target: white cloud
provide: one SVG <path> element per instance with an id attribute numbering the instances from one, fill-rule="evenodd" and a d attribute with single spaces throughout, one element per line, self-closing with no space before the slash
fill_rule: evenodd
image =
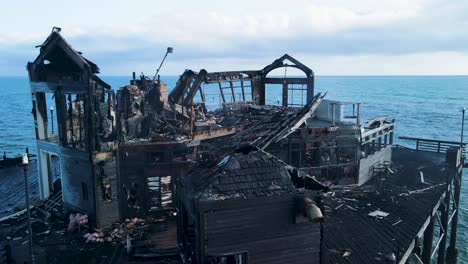
<path id="1" fill-rule="evenodd" d="M 13 3 L 0 19 L 0 25 L 14 24 L 15 27 L 0 29 L 0 60 L 12 61 L 15 54 L 17 61 L 33 60 L 28 56 L 37 51 L 33 48 L 45 39 L 53 26 L 62 26 L 62 33 L 72 45 L 100 65 L 104 73 L 121 74 L 128 68 L 149 68 L 167 46 L 175 46 L 175 52 L 170 59 L 174 61 L 173 67 L 168 65 L 174 75 L 193 64 L 196 69 L 201 62 L 227 69 L 229 64 L 235 66 L 245 62 L 247 66 L 260 59 L 266 58 L 267 64 L 273 58 L 284 53 L 301 54 L 307 58 L 312 58 L 321 63 L 316 69 L 324 69 L 327 74 L 371 73 L 381 69 L 381 74 L 399 72 L 401 68 L 422 73 L 435 71 L 426 64 L 419 64 L 411 59 L 426 61 L 430 58 L 437 58 L 440 63 L 450 63 L 444 70 L 459 72 L 458 66 L 465 65 L 461 60 L 458 64 L 448 62 L 463 58 L 468 51 L 468 38 L 464 34 L 468 19 L 465 14 L 468 5 L 462 1 L 446 3 L 441 0 L 395 0 L 391 1 L 373 0 L 280 0 L 240 0 L 233 3 L 222 1 L 164 1 L 141 0 L 131 3 L 124 1 L 100 1 L 84 0 L 84 5 L 68 6 L 53 0 L 43 0 L 47 3 L 33 2 L 27 11 L 21 5 Z M 24 67 L 23 62 L 20 66 L 22 71 Z M 14 16 L 20 12 L 23 16 Z M 382 66 L 385 61 L 389 66 Z"/>

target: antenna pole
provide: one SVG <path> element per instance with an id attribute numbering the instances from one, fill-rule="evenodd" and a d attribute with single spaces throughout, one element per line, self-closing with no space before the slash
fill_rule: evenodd
<path id="1" fill-rule="evenodd" d="M 168 47 L 164 57 L 159 66 L 153 78 L 153 81 L 155 81 L 162 66 L 166 58 L 169 53 L 173 53 L 173 49 L 172 47 Z"/>

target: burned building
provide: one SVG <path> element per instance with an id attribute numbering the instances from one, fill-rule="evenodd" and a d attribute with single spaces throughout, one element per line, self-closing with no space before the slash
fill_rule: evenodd
<path id="1" fill-rule="evenodd" d="M 383 116 L 363 123 L 360 103 L 330 100 L 314 90 L 314 72 L 287 53 L 262 69 L 216 72 L 185 70 L 172 90 L 156 76 L 134 75 L 128 84 L 116 91 L 98 77 L 98 67 L 69 45 L 60 34 L 56 27 L 42 45 L 38 57 L 27 65 L 31 87 L 38 156 L 38 174 L 41 198 L 46 199 L 51 195 L 55 206 L 63 206 L 63 212 L 79 212 L 89 215 L 90 228 L 102 228 L 127 219 L 133 224 L 143 217 L 153 224 L 147 233 L 139 232 L 139 237 L 127 237 L 127 253 L 142 257 L 176 256 L 188 263 L 372 263 L 389 261 L 403 263 L 412 258 L 429 262 L 436 252 L 432 247 L 435 220 L 443 227 L 436 246 L 441 264 L 446 256 L 456 260 L 456 237 L 462 161 L 461 145 L 456 142 L 416 139 L 416 151 L 394 144 L 394 121 Z M 59 182 L 51 175 L 58 156 L 60 171 Z M 299 77 L 287 77 L 287 68 L 298 69 L 303 75 Z M 285 74 L 281 78 L 271 73 L 284 68 Z M 450 248 L 446 246 L 450 229 Z"/>
<path id="2" fill-rule="evenodd" d="M 118 145 L 115 139 L 116 129 L 114 94 L 113 89 L 96 75 L 99 71 L 97 65 L 88 60 L 70 46 L 60 34 L 58 28 L 54 28 L 50 35 L 40 47 L 40 54 L 35 60 L 27 65 L 32 95 L 38 157 L 40 195 L 44 200 L 53 192 L 61 195 L 64 207 L 69 209 L 87 213 L 94 223 L 98 226 L 106 225 L 119 220 L 118 189 L 115 151 Z M 51 175 L 52 155 L 58 156 L 60 161 L 61 179 L 61 190 L 55 190 Z M 50 132 L 49 127 L 55 123 L 56 127 L 55 133 Z M 48 115 L 49 109 L 55 110 L 55 117 Z"/>
<path id="3" fill-rule="evenodd" d="M 322 217 L 320 210 L 314 202 L 315 193 L 295 188 L 287 165 L 272 155 L 251 146 L 245 146 L 226 156 L 216 164 L 201 167 L 182 177 L 179 182 L 180 220 L 179 241 L 181 241 L 183 262 L 209 263 L 320 263 L 320 221 Z"/>

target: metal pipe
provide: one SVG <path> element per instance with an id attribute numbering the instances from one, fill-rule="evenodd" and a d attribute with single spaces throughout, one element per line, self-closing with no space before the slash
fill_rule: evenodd
<path id="1" fill-rule="evenodd" d="M 29 243 L 29 247 L 31 262 L 32 263 L 34 264 L 35 262 L 33 251 L 33 242 L 32 231 L 31 218 L 30 207 L 29 194 L 28 177 L 27 173 L 29 162 L 28 154 L 26 153 L 24 154 L 23 155 L 22 163 L 21 165 L 23 168 L 25 184 L 25 188 L 26 206 L 27 213 L 28 227 Z"/>
<path id="2" fill-rule="evenodd" d="M 357 110 L 356 117 L 357 115 L 356 122 L 358 124 L 356 125 L 361 126 L 361 105 L 359 102 L 357 105 Z"/>
<path id="3" fill-rule="evenodd" d="M 336 116 L 336 104 L 334 103 L 330 104 L 332 105 L 332 124 L 334 127 L 336 122 L 335 118 L 336 120 L 335 114 Z"/>
<path id="4" fill-rule="evenodd" d="M 54 134 L 54 124 L 53 113 L 54 109 L 52 105 L 50 109 L 51 115 L 51 134 Z"/>
<path id="5" fill-rule="evenodd" d="M 320 209 L 316 204 L 317 203 L 313 202 L 310 198 L 304 198 L 303 203 L 304 201 L 304 206 L 303 211 L 304 209 L 304 215 L 308 218 L 310 222 L 319 222 L 323 219 L 323 215 Z"/>
<path id="6" fill-rule="evenodd" d="M 462 108 L 462 120 L 461 135 L 460 145 L 462 153 L 463 155 L 463 149 L 464 133 L 464 126 L 465 112 L 465 108 Z"/>
<path id="7" fill-rule="evenodd" d="M 173 53 L 173 49 L 172 47 L 168 47 L 164 57 L 159 66 L 153 78 L 153 81 L 155 81 L 162 66 L 166 58 L 169 53 Z"/>

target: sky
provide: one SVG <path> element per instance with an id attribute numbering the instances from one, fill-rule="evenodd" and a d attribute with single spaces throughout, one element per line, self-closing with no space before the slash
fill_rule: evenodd
<path id="1" fill-rule="evenodd" d="M 276 0 L 198 1 L 120 0 L 82 0 L 78 1 L 48 0 L 23 0 L 2 3 L 2 15 L 0 19 L 0 76 L 26 76 L 26 63 L 35 59 L 39 52 L 35 47 L 44 41 L 54 26 L 62 28 L 61 33 L 76 50 L 83 52 L 84 56 L 99 65 L 102 75 L 129 75 L 133 71 L 153 75 L 168 46 L 174 47 L 174 53 L 169 55 L 160 75 L 179 75 L 186 69 L 215 71 L 260 69 L 282 55 L 288 53 L 314 70 L 317 75 L 468 75 L 468 1 L 410 0 L 375 1 L 371 0 Z"/>

